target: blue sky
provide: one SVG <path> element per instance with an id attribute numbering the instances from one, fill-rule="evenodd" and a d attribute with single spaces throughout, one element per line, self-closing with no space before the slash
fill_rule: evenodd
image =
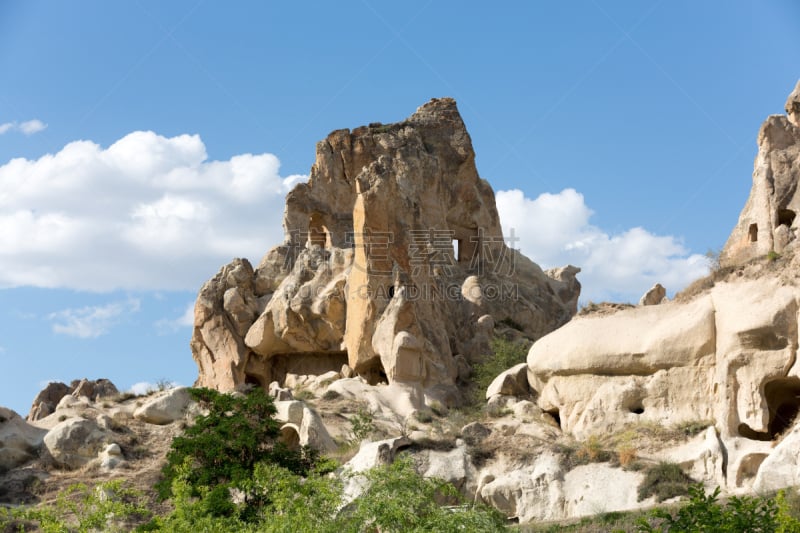
<path id="1" fill-rule="evenodd" d="M 722 247 L 748 194 L 758 126 L 768 114 L 778 113 L 800 74 L 800 5 L 790 0 L 746 1 L 510 2 L 492 6 L 484 2 L 243 2 L 183 1 L 79 2 L 0 0 L 0 363 L 0 403 L 25 413 L 34 395 L 46 380 L 109 377 L 121 388 L 165 378 L 190 385 L 197 373 L 189 349 L 188 310 L 201 283 L 236 255 L 257 259 L 282 238 L 280 218 L 284 193 L 310 170 L 316 142 L 334 129 L 403 119 L 431 97 L 454 96 L 471 133 L 481 175 L 494 185 L 504 227 L 514 227 L 522 251 L 546 267 L 572 262 L 583 268 L 584 300 L 633 300 L 657 280 L 673 292 L 703 271 L 702 253 Z"/>

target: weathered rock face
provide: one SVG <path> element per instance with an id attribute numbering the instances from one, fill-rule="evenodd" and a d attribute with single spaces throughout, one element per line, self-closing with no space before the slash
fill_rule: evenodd
<path id="1" fill-rule="evenodd" d="M 724 248 L 720 259 L 723 265 L 739 264 L 774 251 L 781 254 L 785 249 L 795 247 L 799 221 L 794 221 L 800 208 L 800 196 L 796 187 L 800 179 L 800 81 L 785 104 L 788 116 L 777 115 L 769 116 L 762 126 L 758 138 L 758 154 L 755 160 L 751 193 L 735 227 Z"/>
<path id="2" fill-rule="evenodd" d="M 288 194 L 284 216 L 285 242 L 269 251 L 255 270 L 246 260 L 236 259 L 202 287 L 196 304 L 192 351 L 199 368 L 198 385 L 229 390 L 244 382 L 266 387 L 272 381 L 284 382 L 287 375 L 320 375 L 330 371 L 339 372 L 345 364 L 368 382 L 410 383 L 426 387 L 455 385 L 461 360 L 468 360 L 489 349 L 477 321 L 487 315 L 496 322 L 506 320 L 520 326 L 526 334 L 536 339 L 566 322 L 575 312 L 580 286 L 574 276 L 580 269 L 568 267 L 545 274 L 537 265 L 505 245 L 490 185 L 478 176 L 469 135 L 452 99 L 434 99 L 403 122 L 335 131 L 317 145 L 317 155 L 308 183 L 300 184 Z"/>
<path id="3" fill-rule="evenodd" d="M 684 465 L 698 479 L 735 489 L 753 484 L 763 488 L 774 488 L 795 479 L 800 464 L 793 443 L 798 442 L 796 429 L 775 449 L 773 444 L 800 421 L 800 366 L 797 361 L 800 306 L 800 255 L 794 251 L 794 214 L 800 205 L 800 197 L 796 193 L 800 175 L 800 129 L 783 116 L 769 116 L 759 134 L 759 152 L 755 166 L 753 191 L 722 255 L 725 263 L 738 266 L 731 276 L 690 300 L 621 310 L 611 315 L 579 317 L 533 344 L 528 355 L 528 378 L 540 408 L 557 420 L 563 431 L 580 439 L 616 432 L 631 424 L 646 422 L 668 426 L 683 422 L 710 421 L 712 425 L 703 438 L 666 458 Z M 742 264 L 773 249 L 786 253 L 779 263 L 757 262 Z M 786 107 L 794 114 L 797 93 Z M 778 468 L 789 473 L 782 477 L 771 476 Z"/>
<path id="4" fill-rule="evenodd" d="M 59 382 L 50 382 L 38 393 L 33 402 L 27 420 L 32 421 L 39 420 L 53 413 L 59 404 L 65 396 L 71 395 L 75 398 L 85 397 L 92 400 L 112 397 L 120 393 L 110 380 L 102 378 L 93 381 L 85 378 L 80 380 L 73 380 L 69 385 Z"/>
<path id="5" fill-rule="evenodd" d="M 37 457 L 40 449 L 45 432 L 28 424 L 15 412 L 9 409 L 0 407 L 0 472 L 19 466 Z"/>

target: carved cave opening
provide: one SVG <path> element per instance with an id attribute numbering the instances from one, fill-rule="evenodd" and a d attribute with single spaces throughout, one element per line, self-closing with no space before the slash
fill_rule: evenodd
<path id="1" fill-rule="evenodd" d="M 374 386 L 382 383 L 384 384 L 388 384 L 388 377 L 382 364 L 379 357 L 374 357 L 369 361 L 357 367 L 355 371 L 358 375 L 367 381 L 369 385 Z"/>
<path id="2" fill-rule="evenodd" d="M 752 223 L 754 224 L 750 224 L 748 232 L 749 234 L 749 241 L 752 242 L 757 242 L 758 236 L 758 227 L 756 223 Z"/>
<path id="3" fill-rule="evenodd" d="M 791 427 L 800 409 L 800 379 L 796 378 L 784 378 L 767 383 L 764 390 L 770 413 L 769 432 L 773 438 L 781 434 Z"/>
<path id="4" fill-rule="evenodd" d="M 284 443 L 289 450 L 295 451 L 300 449 L 300 437 L 297 429 L 294 424 L 286 424 L 280 429 L 280 433 L 278 437 L 278 441 Z"/>
<path id="5" fill-rule="evenodd" d="M 753 440 L 772 441 L 785 432 L 793 425 L 800 409 L 800 378 L 780 378 L 767 383 L 764 387 L 764 394 L 768 407 L 769 413 L 768 432 L 756 432 L 745 424 L 740 424 L 738 429 L 739 435 Z"/>
<path id="6" fill-rule="evenodd" d="M 247 372 L 249 373 L 245 373 L 245 384 L 249 384 L 266 390 L 269 384 L 265 383 L 265 378 L 262 376 Z"/>
<path id="7" fill-rule="evenodd" d="M 318 376 L 330 371 L 340 372 L 342 367 L 348 363 L 347 351 L 339 352 L 314 352 L 277 354 L 271 357 L 268 363 L 271 367 L 271 375 L 273 380 L 284 386 L 287 374 L 302 375 L 311 375 Z"/>
<path id="8" fill-rule="evenodd" d="M 309 222 L 309 234 L 308 236 L 309 244 L 313 246 L 315 245 L 325 249 L 329 242 L 330 241 L 327 229 L 323 223 L 322 215 L 318 213 L 315 213 L 311 215 Z"/>
<path id="9" fill-rule="evenodd" d="M 791 227 L 796 216 L 796 214 L 793 210 L 787 209 L 778 209 L 778 215 L 777 226 L 784 225 L 791 228 Z"/>

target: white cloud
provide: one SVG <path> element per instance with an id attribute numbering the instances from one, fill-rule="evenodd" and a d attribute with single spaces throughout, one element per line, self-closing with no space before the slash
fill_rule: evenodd
<path id="1" fill-rule="evenodd" d="M 166 380 L 162 380 L 157 383 L 145 382 L 147 381 L 134 383 L 127 391 L 137 395 L 143 395 L 148 394 L 154 391 L 165 390 L 181 386 L 178 382 L 175 382 Z"/>
<path id="2" fill-rule="evenodd" d="M 695 279 L 708 273 L 708 263 L 704 256 L 690 253 L 675 236 L 657 236 L 638 226 L 617 234 L 612 235 L 589 223 L 592 211 L 585 203 L 582 195 L 573 189 L 566 189 L 557 194 L 544 193 L 533 199 L 525 197 L 522 191 L 515 189 L 496 193 L 497 205 L 504 231 L 508 234 L 512 228 L 519 241 L 513 245 L 544 268 L 571 264 L 581 267 L 582 271 L 578 276 L 583 286 L 581 300 L 625 300 L 634 302 L 655 283 L 660 283 L 672 291 L 679 290 Z"/>
<path id="3" fill-rule="evenodd" d="M 37 119 L 32 120 L 23 122 L 19 124 L 19 129 L 23 134 L 27 135 L 31 135 L 40 132 L 47 128 L 48 125 Z"/>
<path id="4" fill-rule="evenodd" d="M 167 318 L 159 320 L 155 323 L 156 328 L 160 334 L 165 334 L 178 331 L 179 329 L 190 328 L 194 326 L 194 312 L 195 302 L 190 302 L 187 305 L 183 313 L 179 317 L 170 319 Z"/>
<path id="5" fill-rule="evenodd" d="M 130 299 L 122 302 L 114 302 L 101 306 L 90 306 L 73 309 L 66 309 L 50 314 L 47 318 L 53 322 L 52 329 L 55 333 L 81 338 L 95 338 L 108 332 L 113 326 L 117 324 L 124 315 L 139 312 L 141 302 L 137 299 Z"/>
<path id="6" fill-rule="evenodd" d="M 0 124 L 0 135 L 4 134 L 11 131 L 19 131 L 28 136 L 29 136 L 42 131 L 47 128 L 47 124 L 38 119 L 32 119 L 34 120 L 25 121 L 20 123 L 14 122 L 9 122 Z"/>
<path id="7" fill-rule="evenodd" d="M 0 287 L 27 286 L 103 291 L 118 289 L 169 290 L 194 290 L 233 257 L 247 257 L 256 262 L 268 248 L 283 241 L 282 221 L 284 195 L 305 176 L 279 176 L 280 161 L 273 154 L 242 154 L 225 161 L 208 161 L 205 145 L 198 135 L 181 135 L 170 138 L 139 130 L 124 137 L 105 149 L 90 141 L 74 141 L 55 154 L 48 154 L 36 160 L 13 159 L 0 167 L 0 265 Z"/>

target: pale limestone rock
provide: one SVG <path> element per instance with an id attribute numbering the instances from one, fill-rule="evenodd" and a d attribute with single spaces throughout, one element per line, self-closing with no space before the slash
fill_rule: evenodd
<path id="1" fill-rule="evenodd" d="M 763 124 L 758 136 L 758 153 L 755 160 L 750 195 L 721 254 L 720 261 L 723 266 L 741 264 L 757 257 L 762 257 L 771 251 L 781 251 L 795 238 L 797 226 L 796 215 L 800 209 L 800 196 L 797 185 L 800 180 L 800 167 L 797 163 L 800 158 L 800 127 L 798 123 L 800 100 L 798 89 L 800 81 L 786 102 L 787 115 L 771 115 Z M 785 230 L 775 231 L 781 226 L 786 226 Z"/>
<path id="2" fill-rule="evenodd" d="M 487 400 L 497 395 L 516 396 L 522 397 L 527 396 L 531 393 L 527 375 L 528 369 L 527 363 L 520 363 L 498 375 L 489 386 L 485 394 Z"/>
<path id="3" fill-rule="evenodd" d="M 415 460 L 418 472 L 424 477 L 441 479 L 450 483 L 460 491 L 464 492 L 470 479 L 475 478 L 475 470 L 470 460 L 465 443 L 459 440 L 454 448 L 448 451 L 428 450 L 423 450 L 415 454 Z"/>
<path id="4" fill-rule="evenodd" d="M 275 418 L 280 421 L 294 424 L 299 426 L 302 422 L 305 405 L 302 401 L 291 400 L 289 401 L 278 401 L 274 402 L 276 410 Z"/>
<path id="5" fill-rule="evenodd" d="M 151 398 L 147 399 L 133 414 L 134 418 L 148 423 L 161 425 L 170 423 L 183 418 L 186 410 L 192 402 L 192 400 L 186 387 L 178 387 L 158 393 Z"/>
<path id="6" fill-rule="evenodd" d="M 638 501 L 638 487 L 643 478 L 643 474 L 639 472 L 631 472 L 612 467 L 604 463 L 595 463 L 576 467 L 565 474 L 562 487 L 564 495 L 564 517 L 574 518 L 616 511 L 628 511 L 642 508 L 653 505 L 652 498 L 642 501 Z"/>
<path id="7" fill-rule="evenodd" d="M 411 445 L 411 441 L 405 437 L 397 437 L 374 442 L 362 441 L 358 453 L 340 468 L 339 473 L 345 474 L 343 478 L 343 494 L 345 502 L 349 502 L 360 496 L 367 486 L 366 479 L 358 474 L 378 466 L 392 463 L 400 449 Z"/>
<path id="8" fill-rule="evenodd" d="M 557 457 L 549 452 L 538 456 L 532 464 L 519 468 L 504 469 L 504 472 L 489 478 L 480 484 L 478 491 L 481 499 L 510 517 L 518 517 L 520 524 L 538 520 L 556 520 L 565 518 L 564 510 L 565 498 L 563 486 L 564 482 L 564 473 Z"/>
<path id="9" fill-rule="evenodd" d="M 677 448 L 668 449 L 658 455 L 659 459 L 680 465 L 683 471 L 696 481 L 706 483 L 710 485 L 720 484 L 725 478 L 726 473 L 723 468 L 726 461 L 721 443 L 714 427 L 710 426 L 704 431 Z"/>
<path id="10" fill-rule="evenodd" d="M 50 455 L 58 466 L 71 469 L 79 468 L 96 458 L 105 445 L 108 437 L 93 421 L 79 418 L 70 418 L 58 424 L 44 436 L 43 442 Z"/>
<path id="11" fill-rule="evenodd" d="M 125 461 L 121 449 L 119 445 L 115 443 L 110 443 L 99 454 L 98 459 L 100 468 L 107 471 L 115 469 L 125 465 Z"/>
<path id="12" fill-rule="evenodd" d="M 605 316 L 577 319 L 533 344 L 528 359 L 530 385 L 539 393 L 537 405 L 558 418 L 562 429 L 580 438 L 622 430 L 626 425 L 640 421 L 670 425 L 684 421 L 715 420 L 720 433 L 719 439 L 712 427 L 699 442 L 689 444 L 672 459 L 686 464 L 697 478 L 722 485 L 741 486 L 737 480 L 754 474 L 757 462 L 763 459 L 763 443 L 784 429 L 786 423 L 800 408 L 800 374 L 796 360 L 800 290 L 772 276 L 719 284 L 689 303 L 672 302 L 658 306 L 633 308 Z M 727 449 L 727 460 L 723 461 L 723 449 Z"/>
<path id="13" fill-rule="evenodd" d="M 769 454 L 754 454 L 750 461 L 757 462 L 753 470 L 757 472 L 753 484 L 753 490 L 758 493 L 766 493 L 788 487 L 800 486 L 800 459 L 797 454 L 800 447 L 800 425 L 796 425 Z"/>
<path id="14" fill-rule="evenodd" d="M 470 362 L 487 351 L 491 330 L 480 325 L 506 319 L 518 325 L 526 336 L 539 337 L 567 321 L 574 313 L 580 285 L 575 279 L 578 269 L 572 266 L 545 274 L 537 265 L 505 245 L 491 187 L 477 175 L 470 138 L 452 99 L 434 99 L 406 120 L 396 124 L 335 131 L 317 145 L 317 155 L 308 183 L 299 184 L 288 194 L 284 216 L 285 242 L 269 251 L 255 270 L 244 260 L 234 260 L 202 287 L 196 303 L 192 351 L 200 371 L 197 385 L 229 390 L 245 382 L 265 387 L 274 380 L 285 386 L 292 375 L 296 385 L 311 386 L 308 376 L 320 376 L 346 367 L 369 383 L 405 384 L 404 392 L 419 396 L 418 389 L 438 389 L 437 395 L 456 398 L 458 377 L 465 377 L 463 361 Z"/>
<path id="15" fill-rule="evenodd" d="M 639 301 L 640 306 L 652 305 L 656 305 L 660 304 L 665 300 L 666 296 L 666 290 L 661 284 L 657 283 L 652 287 L 643 295 Z"/>
<path id="16" fill-rule="evenodd" d="M 0 406 L 0 472 L 20 466 L 37 457 L 42 444 L 42 440 L 46 432 L 28 424 L 15 411 Z"/>
<path id="17" fill-rule="evenodd" d="M 320 416 L 315 412 L 309 408 L 305 407 L 302 414 L 302 420 L 298 430 L 299 441 L 302 446 L 309 446 L 314 449 L 324 453 L 332 452 L 338 447 L 329 434 Z"/>
<path id="18" fill-rule="evenodd" d="M 274 381 L 270 383 L 268 390 L 269 394 L 274 400 L 279 401 L 287 401 L 293 399 L 293 395 L 291 391 L 288 387 L 281 387 L 277 381 Z"/>

